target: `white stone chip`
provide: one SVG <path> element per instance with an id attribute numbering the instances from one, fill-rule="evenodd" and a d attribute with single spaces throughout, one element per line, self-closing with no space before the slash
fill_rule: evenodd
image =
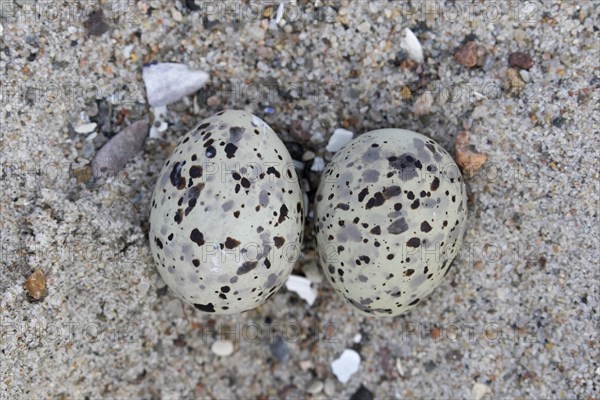
<path id="1" fill-rule="evenodd" d="M 186 96 L 199 90 L 208 79 L 209 75 L 205 72 L 192 70 L 186 65 L 174 63 L 160 63 L 143 67 L 143 78 L 146 88 L 146 93 L 149 105 L 153 107 L 163 106 L 177 101 Z"/>
<path id="2" fill-rule="evenodd" d="M 478 400 L 482 399 L 489 390 L 489 388 L 487 385 L 480 383 L 475 383 L 473 386 L 471 393 L 471 398 L 474 400 Z"/>
<path id="3" fill-rule="evenodd" d="M 418 63 L 424 63 L 424 57 L 422 47 L 417 37 L 409 28 L 405 28 L 402 32 L 400 45 L 402 49 L 406 50 L 409 58 Z"/>
<path id="4" fill-rule="evenodd" d="M 356 343 L 360 343 L 362 339 L 362 335 L 359 333 L 357 334 L 353 337 L 353 342 Z"/>
<path id="5" fill-rule="evenodd" d="M 330 152 L 337 152 L 352 140 L 354 134 L 350 131 L 342 128 L 337 128 L 333 133 L 325 149 Z"/>
<path id="6" fill-rule="evenodd" d="M 296 293 L 310 305 L 314 304 L 317 296 L 316 290 L 311 287 L 311 281 L 307 278 L 295 275 L 290 275 L 288 279 L 285 284 L 287 289 Z"/>
<path id="7" fill-rule="evenodd" d="M 211 347 L 211 351 L 215 354 L 219 356 L 224 357 L 228 356 L 232 354 L 234 349 L 233 343 L 229 341 L 225 340 L 219 340 L 215 342 L 214 342 Z"/>
<path id="8" fill-rule="evenodd" d="M 88 123 L 80 125 L 74 128 L 75 132 L 80 134 L 84 134 L 93 132 L 96 129 L 97 123 L 93 122 L 89 123 Z"/>
<path id="9" fill-rule="evenodd" d="M 341 383 L 347 383 L 352 375 L 358 371 L 360 366 L 361 359 L 359 354 L 355 351 L 350 349 L 345 349 L 339 358 L 331 363 L 332 370 L 334 374 Z"/>

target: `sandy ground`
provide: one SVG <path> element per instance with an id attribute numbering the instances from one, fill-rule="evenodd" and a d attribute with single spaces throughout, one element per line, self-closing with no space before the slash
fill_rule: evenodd
<path id="1" fill-rule="evenodd" d="M 299 1 L 286 5 L 280 26 L 269 27 L 270 3 L 238 2 L 222 3 L 169 1 L 63 3 L 2 0 L 0 55 L 2 97 L 0 151 L 0 398 L 350 398 L 544 398 L 598 399 L 600 375 L 598 233 L 600 129 L 599 7 L 592 2 L 418 2 L 388 1 Z M 261 117 L 275 129 L 298 157 L 309 151 L 328 160 L 325 144 L 335 128 L 344 127 L 358 133 L 385 127 L 409 128 L 431 136 L 452 153 L 457 133 L 468 129 L 472 146 L 489 157 L 483 169 L 468 180 L 469 216 L 465 245 L 444 283 L 412 313 L 393 319 L 369 319 L 358 315 L 324 282 L 317 283 L 318 299 L 312 307 L 284 288 L 263 306 L 238 316 L 213 318 L 179 302 L 161 281 L 150 254 L 147 236 L 150 197 L 157 175 L 177 139 L 201 119 L 225 108 L 243 108 Z M 150 141 L 119 176 L 93 185 L 80 176 L 98 148 L 128 123 L 148 116 L 141 70 L 144 62 L 178 62 L 211 74 L 205 89 L 168 107 L 168 130 Z M 345 385 L 336 379 L 330 365 L 348 347 L 360 352 L 360 370 Z M 425 60 L 420 66 L 408 60 L 400 47 L 401 31 L 412 28 L 424 48 Z M 23 283 L 35 268 L 47 274 L 47 294 L 40 302 L 29 299 Z M 305 250 L 295 272 L 319 278 L 311 233 L 307 231 Z M 478 49 L 472 68 L 460 64 L 453 54 L 471 39 Z M 210 348 L 221 335 L 235 344 L 233 354 L 220 358 Z M 102 8 L 108 29 L 85 23 L 91 10 Z M 508 57 L 519 50 L 532 59 L 511 68 Z M 94 133 L 77 133 L 74 129 L 90 121 L 98 123 Z M 312 190 L 318 180 L 308 161 L 305 178 Z"/>

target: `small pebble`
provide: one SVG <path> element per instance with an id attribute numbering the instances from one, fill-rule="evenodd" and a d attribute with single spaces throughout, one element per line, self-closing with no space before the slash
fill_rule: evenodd
<path id="1" fill-rule="evenodd" d="M 361 384 L 360 386 L 355 393 L 351 395 L 350 400 L 372 400 L 374 397 L 373 393 L 363 385 Z"/>
<path id="2" fill-rule="evenodd" d="M 80 134 L 84 134 L 92 132 L 96 129 L 97 125 L 97 123 L 93 122 L 89 123 L 88 123 L 80 125 L 74 128 L 75 132 Z"/>
<path id="3" fill-rule="evenodd" d="M 214 342 L 211 347 L 211 351 L 215 354 L 221 357 L 225 357 L 231 355 L 233 352 L 234 348 L 233 344 L 229 341 L 225 340 L 219 340 L 215 342 Z"/>
<path id="4" fill-rule="evenodd" d="M 86 30 L 92 35 L 96 36 L 100 36 L 106 32 L 111 28 L 104 19 L 102 8 L 91 12 L 88 18 L 83 24 Z"/>
<path id="5" fill-rule="evenodd" d="M 250 24 L 247 29 L 246 32 L 247 36 L 253 40 L 257 42 L 263 40 L 265 36 L 265 31 L 259 27 L 260 26 Z"/>
<path id="6" fill-rule="evenodd" d="M 489 390 L 489 388 L 487 385 L 479 383 L 475 383 L 472 388 L 471 395 L 472 400 L 481 400 Z"/>
<path id="7" fill-rule="evenodd" d="M 523 52 L 515 52 L 510 54 L 509 59 L 509 63 L 510 67 L 523 69 L 528 70 L 533 66 L 533 61 L 531 57 L 527 54 Z"/>
<path id="8" fill-rule="evenodd" d="M 415 115 L 420 116 L 425 115 L 431 112 L 431 108 L 434 100 L 432 95 L 430 91 L 426 91 L 418 98 L 417 98 L 412 107 L 412 111 Z"/>
<path id="9" fill-rule="evenodd" d="M 94 143 L 89 141 L 85 141 L 83 145 L 82 154 L 83 158 L 88 159 L 89 159 L 93 156 L 96 149 Z"/>
<path id="10" fill-rule="evenodd" d="M 77 183 L 85 183 L 90 181 L 92 177 L 92 169 L 90 165 L 84 165 L 86 166 L 78 167 L 73 167 L 71 171 L 73 175 L 76 179 Z"/>
<path id="11" fill-rule="evenodd" d="M 179 11 L 175 9 L 171 9 L 171 13 L 175 21 L 180 22 L 182 21 L 182 15 Z"/>
<path id="12" fill-rule="evenodd" d="M 505 90 L 509 91 L 511 94 L 516 96 L 520 94 L 525 88 L 525 84 L 518 73 L 515 69 L 509 68 L 507 71 L 506 81 L 505 79 L 504 86 Z"/>
<path id="13" fill-rule="evenodd" d="M 28 294 L 31 298 L 35 300 L 39 300 L 45 296 L 46 292 L 46 276 L 44 272 L 40 269 L 36 269 L 27 279 L 25 283 L 25 288 Z"/>
<path id="14" fill-rule="evenodd" d="M 305 152 L 304 152 L 302 157 L 302 161 L 306 162 L 314 159 L 315 157 L 315 153 L 311 151 L 307 151 Z"/>
<path id="15" fill-rule="evenodd" d="M 165 311 L 168 313 L 169 317 L 173 319 L 182 318 L 184 317 L 182 302 L 178 299 L 173 299 L 169 301 L 165 307 Z"/>
<path id="16" fill-rule="evenodd" d="M 314 368 L 314 365 L 312 361 L 310 360 L 304 360 L 299 363 L 300 367 L 300 368 L 302 371 L 306 371 L 309 369 Z"/>
<path id="17" fill-rule="evenodd" d="M 469 143 L 469 139 L 467 131 L 462 131 L 458 133 L 455 143 L 455 160 L 457 164 L 467 176 L 472 177 L 483 165 L 487 160 L 487 155 L 485 154 L 476 152 Z"/>
<path id="18" fill-rule="evenodd" d="M 332 134 L 326 147 L 326 150 L 330 152 L 336 152 L 338 151 L 351 141 L 354 135 L 351 131 L 341 128 L 337 128 Z"/>
<path id="19" fill-rule="evenodd" d="M 335 381 L 331 380 L 332 379 L 327 379 L 324 385 L 324 393 L 328 396 L 332 396 L 336 394 L 336 385 Z"/>
<path id="20" fill-rule="evenodd" d="M 210 96 L 207 100 L 207 105 L 210 107 L 214 107 L 220 104 L 220 98 L 217 96 Z"/>
<path id="21" fill-rule="evenodd" d="M 314 395 L 317 394 L 321 393 L 324 387 L 324 386 L 323 382 L 319 381 L 313 381 L 312 383 L 308 385 L 307 390 L 307 392 Z"/>
<path id="22" fill-rule="evenodd" d="M 280 336 L 276 336 L 269 346 L 272 355 L 280 362 L 284 362 L 288 359 L 289 355 L 289 348 L 285 340 Z"/>
<path id="23" fill-rule="evenodd" d="M 437 366 L 435 362 L 430 360 L 423 364 L 424 367 L 426 372 L 428 373 L 434 370 Z"/>
<path id="24" fill-rule="evenodd" d="M 477 51 L 477 44 L 473 41 L 469 41 L 462 46 L 455 54 L 455 58 L 458 63 L 468 68 L 472 68 L 476 66 L 478 58 Z"/>

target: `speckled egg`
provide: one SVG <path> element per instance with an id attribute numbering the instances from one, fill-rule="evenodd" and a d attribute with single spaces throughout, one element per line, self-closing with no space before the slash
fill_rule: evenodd
<path id="1" fill-rule="evenodd" d="M 230 314 L 255 308 L 278 290 L 287 279 L 299 254 L 303 228 L 303 207 L 301 193 L 293 162 L 285 146 L 272 129 L 258 117 L 242 111 L 223 111 L 201 122 L 181 139 L 160 173 L 152 198 L 149 236 L 152 254 L 162 277 L 169 287 L 184 301 L 207 313 Z"/>
<path id="2" fill-rule="evenodd" d="M 360 135 L 337 153 L 324 171 L 315 201 L 315 228 L 320 260 L 327 278 L 337 292 L 364 314 L 375 316 L 395 316 L 404 313 L 415 306 L 433 291 L 448 272 L 451 264 L 461 245 L 466 221 L 466 200 L 464 183 L 459 170 L 452 158 L 438 143 L 416 132 L 399 129 L 382 129 Z"/>

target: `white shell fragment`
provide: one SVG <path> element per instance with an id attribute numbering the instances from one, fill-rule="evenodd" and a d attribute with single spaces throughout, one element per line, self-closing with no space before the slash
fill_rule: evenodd
<path id="1" fill-rule="evenodd" d="M 285 5 L 285 1 L 281 1 L 278 7 L 275 18 L 274 19 L 271 24 L 276 26 L 278 25 L 282 22 L 283 18 L 283 14 Z"/>
<path id="2" fill-rule="evenodd" d="M 166 105 L 177 101 L 186 96 L 195 92 L 201 88 L 204 83 L 208 80 L 209 76 L 206 72 L 190 70 L 188 66 L 182 64 L 172 63 L 160 63 L 143 67 L 143 78 L 146 88 L 147 99 L 150 106 L 154 107 Z"/>
<path id="3" fill-rule="evenodd" d="M 345 349 L 340 357 L 331 363 L 332 370 L 333 372 L 341 383 L 347 383 L 352 375 L 358 371 L 360 366 L 361 361 L 360 356 L 356 351 L 349 349 Z"/>
<path id="4" fill-rule="evenodd" d="M 300 276 L 294 275 L 290 275 L 288 279 L 285 284 L 287 289 L 296 293 L 304 300 L 310 305 L 314 304 L 317 295 L 316 291 L 311 286 L 311 281 L 308 279 Z"/>
<path id="5" fill-rule="evenodd" d="M 232 354 L 234 349 L 233 343 L 229 341 L 225 340 L 217 340 L 217 341 L 213 343 L 211 347 L 211 351 L 215 354 L 219 356 L 224 357 L 228 356 Z"/>
<path id="6" fill-rule="evenodd" d="M 418 63 L 424 63 L 424 57 L 422 47 L 417 37 L 409 28 L 405 28 L 402 32 L 400 45 L 402 49 L 406 50 L 409 58 Z"/>
<path id="7" fill-rule="evenodd" d="M 398 372 L 401 377 L 404 377 L 404 372 L 400 358 L 397 358 L 396 361 L 396 368 Z"/>
<path id="8" fill-rule="evenodd" d="M 353 132 L 342 128 L 337 128 L 333 133 L 325 149 L 330 152 L 337 152 L 353 139 Z"/>
<path id="9" fill-rule="evenodd" d="M 92 162 L 92 166 L 93 176 L 96 178 L 113 176 L 117 174 L 133 156 L 141 150 L 148 135 L 149 127 L 147 121 L 137 121 L 122 130 L 108 141 L 96 154 Z"/>
<path id="10" fill-rule="evenodd" d="M 325 164 L 323 158 L 318 156 L 314 158 L 313 163 L 311 167 L 311 171 L 314 172 L 321 172 L 324 170 L 325 166 Z"/>

